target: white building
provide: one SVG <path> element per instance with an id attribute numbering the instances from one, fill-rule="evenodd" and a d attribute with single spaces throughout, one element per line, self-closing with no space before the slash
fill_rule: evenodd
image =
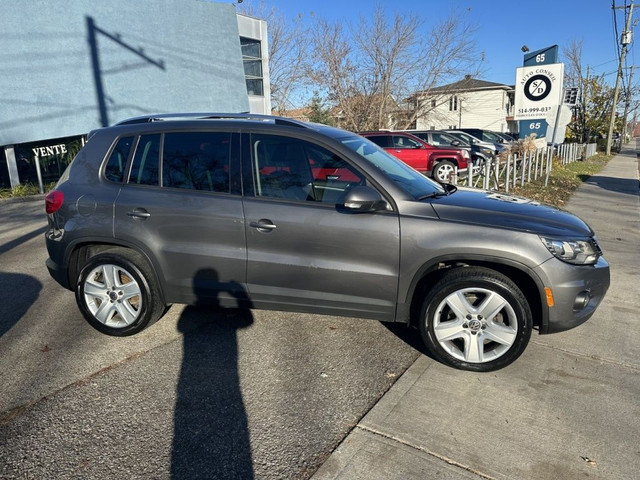
<path id="1" fill-rule="evenodd" d="M 250 113 L 271 114 L 270 87 L 267 29 L 266 21 L 241 14 L 237 14 L 238 25 L 246 83 L 250 109 Z"/>
<path id="2" fill-rule="evenodd" d="M 450 84 L 434 88 L 419 96 L 419 104 L 423 113 L 416 119 L 416 130 L 463 128 L 478 128 L 502 132 L 517 132 L 517 123 L 513 119 L 513 108 L 514 86 L 480 80 L 466 76 L 463 80 Z"/>

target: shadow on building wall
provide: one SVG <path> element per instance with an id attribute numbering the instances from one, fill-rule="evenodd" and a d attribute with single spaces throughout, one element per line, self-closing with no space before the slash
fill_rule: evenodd
<path id="1" fill-rule="evenodd" d="M 115 35 L 103 30 L 97 26 L 93 17 L 87 15 L 86 20 L 88 40 L 90 48 L 92 68 L 95 88 L 100 119 L 100 124 L 105 127 L 110 125 L 108 103 L 112 102 L 105 91 L 104 78 L 105 73 L 102 67 L 99 52 L 98 38 L 100 36 L 114 43 L 125 50 L 131 52 L 135 58 L 141 59 L 145 64 L 155 66 L 161 70 L 165 70 L 165 65 L 163 61 L 153 59 L 144 53 L 144 51 L 141 47 L 136 48 L 123 41 L 119 35 Z"/>

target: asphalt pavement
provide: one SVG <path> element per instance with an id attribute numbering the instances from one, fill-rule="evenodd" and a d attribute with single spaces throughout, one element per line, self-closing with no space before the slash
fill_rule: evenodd
<path id="1" fill-rule="evenodd" d="M 376 321 L 258 310 L 218 309 L 173 305 L 159 322 L 135 336 L 123 338 L 105 336 L 92 328 L 81 316 L 72 294 L 51 280 L 44 263 L 47 256 L 43 238 L 46 222 L 43 201 L 0 203 L 0 480 L 9 479 L 247 479 L 283 479 L 308 478 L 371 407 L 420 354 L 386 326 Z"/>
<path id="2" fill-rule="evenodd" d="M 534 336 L 522 357 L 505 369 L 487 375 L 455 371 L 422 355 L 355 427 L 312 478 L 316 480 L 344 479 L 355 480 L 388 480 L 481 478 L 509 479 L 592 478 L 629 480 L 640 476 L 640 285 L 638 271 L 640 264 L 640 212 L 637 153 L 640 149 L 640 139 L 622 149 L 599 174 L 591 177 L 574 193 L 565 208 L 583 218 L 595 231 L 611 268 L 611 286 L 603 303 L 589 321 L 574 329 L 559 334 Z"/>

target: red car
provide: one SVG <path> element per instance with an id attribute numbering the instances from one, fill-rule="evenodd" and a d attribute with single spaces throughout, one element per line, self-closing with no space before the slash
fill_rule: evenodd
<path id="1" fill-rule="evenodd" d="M 376 131 L 378 132 L 365 132 L 360 134 L 378 145 L 413 168 L 422 173 L 430 176 L 438 182 L 448 182 L 456 167 L 460 171 L 466 172 L 470 159 L 468 151 L 464 149 L 435 147 L 408 133 L 397 132 Z"/>

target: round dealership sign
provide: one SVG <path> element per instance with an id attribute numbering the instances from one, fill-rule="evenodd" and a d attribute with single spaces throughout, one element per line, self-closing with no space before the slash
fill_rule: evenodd
<path id="1" fill-rule="evenodd" d="M 562 63 L 539 65 L 528 67 L 520 67 L 516 71 L 514 120 L 542 120 L 553 109 L 562 104 L 562 97 L 564 69 Z"/>
<path id="2" fill-rule="evenodd" d="M 532 101 L 538 101 L 542 100 L 548 96 L 551 90 L 551 82 L 550 78 L 542 74 L 538 74 L 528 79 L 524 86 L 524 93 L 527 98 Z"/>

